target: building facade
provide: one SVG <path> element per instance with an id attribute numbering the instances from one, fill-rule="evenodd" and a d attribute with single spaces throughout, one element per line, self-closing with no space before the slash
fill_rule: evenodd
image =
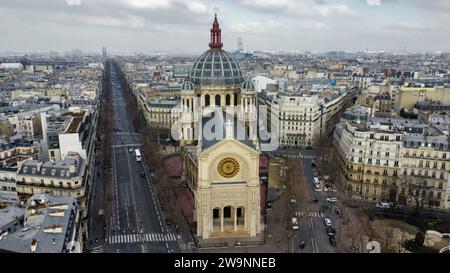
<path id="1" fill-rule="evenodd" d="M 259 180 L 259 157 L 258 142 L 256 136 L 256 98 L 253 85 L 250 80 L 244 81 L 239 65 L 232 56 L 222 50 L 221 32 L 216 15 L 211 32 L 211 38 L 210 49 L 201 55 L 194 64 L 188 80 L 182 86 L 179 128 L 182 162 L 183 177 L 193 193 L 195 201 L 194 216 L 197 227 L 197 238 L 205 239 L 231 237 L 254 237 L 261 233 L 260 185 Z"/>
<path id="2" fill-rule="evenodd" d="M 373 118 L 366 122 L 345 120 L 336 125 L 334 133 L 334 143 L 340 158 L 340 165 L 345 179 L 347 195 L 355 199 L 361 199 L 375 201 L 397 202 L 408 206 L 425 207 L 445 209 L 450 207 L 449 158 L 450 147 L 448 137 L 438 132 L 428 132 L 428 125 L 417 122 L 410 124 L 404 119 Z"/>

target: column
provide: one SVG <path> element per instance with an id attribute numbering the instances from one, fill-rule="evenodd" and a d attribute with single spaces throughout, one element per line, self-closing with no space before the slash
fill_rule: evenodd
<path id="1" fill-rule="evenodd" d="M 221 228 L 221 232 L 225 231 L 224 230 L 224 211 L 222 207 L 220 210 L 220 214 Z"/>
<path id="2" fill-rule="evenodd" d="M 248 233 L 249 229 L 248 229 L 249 213 L 247 207 L 245 207 L 244 210 L 244 216 L 245 214 L 244 218 L 245 216 L 244 221 L 244 228 Z"/>
<path id="3" fill-rule="evenodd" d="M 233 208 L 234 210 L 234 230 L 236 233 L 237 229 L 237 208 Z"/>

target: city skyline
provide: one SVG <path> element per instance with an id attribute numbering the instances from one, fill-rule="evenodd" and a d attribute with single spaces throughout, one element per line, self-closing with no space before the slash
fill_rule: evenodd
<path id="1" fill-rule="evenodd" d="M 5 39 L 0 47 L 0 51 L 32 52 L 67 51 L 78 47 L 85 52 L 100 51 L 102 46 L 106 46 L 110 52 L 156 52 L 175 53 L 202 52 L 207 46 L 209 23 L 214 15 L 214 7 L 218 7 L 223 29 L 224 50 L 233 50 L 237 49 L 237 38 L 242 37 L 245 50 L 320 52 L 335 50 L 352 52 L 364 50 L 394 52 L 449 52 L 450 37 L 442 34 L 450 31 L 450 4 L 446 1 L 415 1 L 359 0 L 348 1 L 320 0 L 303 1 L 285 0 L 279 1 L 267 0 L 261 1 L 245 0 L 219 1 L 149 0 L 145 1 L 125 0 L 104 1 L 70 0 L 49 0 L 34 2 L 20 0 L 15 2 L 1 1 L 0 14 L 4 19 Z"/>

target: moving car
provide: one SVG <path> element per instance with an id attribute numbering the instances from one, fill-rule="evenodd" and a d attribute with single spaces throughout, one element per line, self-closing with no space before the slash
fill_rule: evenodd
<path id="1" fill-rule="evenodd" d="M 303 241 L 301 241 L 299 246 L 302 250 L 305 246 L 305 242 Z"/>
<path id="2" fill-rule="evenodd" d="M 129 148 L 128 150 L 130 153 L 134 152 L 134 149 L 133 148 Z"/>
<path id="3" fill-rule="evenodd" d="M 298 220 L 296 217 L 293 217 L 292 220 L 292 228 L 293 230 L 297 230 L 299 229 Z"/>
<path id="4" fill-rule="evenodd" d="M 332 227 L 327 227 L 326 230 L 328 236 L 330 236 L 330 237 L 335 235 L 335 229 Z"/>
<path id="5" fill-rule="evenodd" d="M 330 236 L 329 239 L 329 241 L 332 246 L 336 246 L 336 241 L 334 236 Z"/>
<path id="6" fill-rule="evenodd" d="M 145 172 L 143 170 L 140 174 L 141 177 L 145 177 Z"/>
<path id="7" fill-rule="evenodd" d="M 332 227 L 332 223 L 330 218 L 326 217 L 325 216 L 324 221 L 325 225 L 328 227 Z"/>

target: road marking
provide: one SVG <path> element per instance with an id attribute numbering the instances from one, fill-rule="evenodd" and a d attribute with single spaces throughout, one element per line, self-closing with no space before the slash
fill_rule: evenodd
<path id="1" fill-rule="evenodd" d="M 144 234 L 136 234 L 116 235 L 110 236 L 108 241 L 112 244 L 137 243 L 135 242 L 175 242 L 177 241 L 176 236 L 174 233 L 148 233 Z"/>
<path id="2" fill-rule="evenodd" d="M 90 253 L 103 253 L 104 251 L 103 246 L 99 245 L 101 246 L 97 246 L 93 248 L 92 249 L 91 251 L 90 249 Z"/>
<path id="3" fill-rule="evenodd" d="M 324 216 L 325 215 L 321 212 L 312 212 L 306 211 L 308 212 L 304 211 L 299 211 L 295 212 L 295 214 L 297 217 L 310 217 L 323 218 Z"/>
<path id="4" fill-rule="evenodd" d="M 319 253 L 319 247 L 318 249 L 317 239 L 315 237 L 311 237 L 311 241 L 314 254 L 315 253 Z"/>
<path id="5" fill-rule="evenodd" d="M 117 148 L 132 147 L 139 147 L 143 145 L 141 144 L 124 144 L 120 145 L 112 145 L 113 148 Z"/>

